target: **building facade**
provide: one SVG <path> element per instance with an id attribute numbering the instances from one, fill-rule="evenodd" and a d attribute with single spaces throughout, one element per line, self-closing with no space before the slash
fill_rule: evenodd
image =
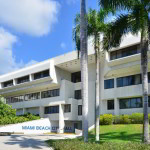
<path id="1" fill-rule="evenodd" d="M 74 51 L 64 55 L 53 58 L 48 60 L 13 72 L 0 76 L 0 95 L 4 96 L 6 100 L 6 103 L 12 105 L 12 107 L 16 109 L 18 115 L 27 113 L 38 114 L 42 118 L 49 118 L 51 125 L 57 127 L 60 133 L 62 133 L 67 129 L 71 128 L 70 132 L 73 132 L 75 128 L 80 129 L 82 128 L 82 104 L 81 83 L 80 60 L 78 59 L 76 51 Z M 123 40 L 121 45 L 118 49 L 113 49 L 109 52 L 105 51 L 101 52 L 100 60 L 100 114 L 113 114 L 117 115 L 122 114 L 131 114 L 137 112 L 143 112 L 142 99 L 141 68 L 140 70 L 140 37 L 134 37 L 130 35 Z M 89 128 L 93 127 L 95 119 L 95 93 L 96 71 L 95 58 L 94 51 L 92 47 L 90 47 L 88 52 L 89 84 L 89 92 L 88 90 L 89 98 Z M 150 73 L 148 73 L 148 80 L 150 84 Z M 150 64 L 150 55 L 148 51 L 149 62 Z M 150 67 L 148 67 L 149 72 L 150 71 Z"/>

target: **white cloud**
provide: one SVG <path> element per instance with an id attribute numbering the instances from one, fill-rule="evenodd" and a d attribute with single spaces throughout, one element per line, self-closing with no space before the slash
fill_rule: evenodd
<path id="1" fill-rule="evenodd" d="M 57 17 L 59 10 L 60 6 L 59 3 L 54 0 L 0 0 L 0 24 L 5 25 L 6 25 L 17 31 L 28 34 L 34 36 L 41 36 L 49 33 L 51 30 L 54 23 L 57 22 Z"/>
<path id="2" fill-rule="evenodd" d="M 63 41 L 60 46 L 61 46 L 62 49 L 66 49 L 66 45 Z"/>
<path id="3" fill-rule="evenodd" d="M 13 45 L 17 43 L 18 40 L 16 36 L 14 35 L 13 35 L 5 30 L 3 29 L 5 28 L 0 27 L 0 74 L 2 74 L 10 72 L 16 70 L 25 66 L 28 66 L 36 62 L 37 61 L 31 60 L 29 63 L 25 64 L 24 63 L 22 60 L 18 63 L 16 61 L 15 56 L 14 56 L 12 51 Z"/>

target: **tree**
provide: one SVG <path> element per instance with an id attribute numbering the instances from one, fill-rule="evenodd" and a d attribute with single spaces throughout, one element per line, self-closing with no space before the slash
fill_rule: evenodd
<path id="1" fill-rule="evenodd" d="M 83 132 L 84 142 L 87 142 L 88 140 L 88 59 L 87 42 L 87 26 L 86 9 L 86 3 L 85 1 L 87 0 L 81 0 L 81 10 L 80 14 L 81 12 L 80 33 L 80 39 L 81 45 L 80 43 L 81 55 L 81 74 L 82 90 L 82 102 L 83 100 L 82 106 L 83 104 L 82 109 L 83 107 L 82 120 Z"/>
<path id="2" fill-rule="evenodd" d="M 87 15 L 88 25 L 87 29 L 88 31 L 88 37 L 91 37 L 91 35 L 93 39 L 93 43 L 95 52 L 96 72 L 96 93 L 95 110 L 95 125 L 96 141 L 99 141 L 100 137 L 99 136 L 99 130 L 100 112 L 99 113 L 100 108 L 99 104 L 100 98 L 100 46 L 101 42 L 100 40 L 100 36 L 107 28 L 107 24 L 104 23 L 104 19 L 106 16 L 111 11 L 109 10 L 101 10 L 97 12 L 96 10 L 90 9 L 89 10 Z M 80 14 L 77 14 L 75 20 L 75 25 L 76 25 L 73 31 L 73 40 L 75 41 L 76 45 L 78 51 L 80 51 L 80 18 Z"/>
<path id="3" fill-rule="evenodd" d="M 9 117 L 15 117 L 16 115 L 16 110 L 14 109 L 11 108 L 13 107 L 9 105 L 4 103 L 4 98 L 0 96 L 0 118 Z"/>
<path id="4" fill-rule="evenodd" d="M 142 79 L 143 99 L 143 111 L 144 115 L 143 130 L 143 140 L 146 144 L 149 140 L 149 130 L 148 109 L 148 80 L 147 69 L 148 59 L 147 55 L 148 47 L 150 39 L 150 1 L 148 0 L 100 0 L 100 6 L 105 9 L 113 9 L 117 11 L 120 11 L 120 13 L 115 20 L 115 21 L 110 24 L 109 29 L 105 34 L 104 39 L 103 48 L 109 51 L 112 47 L 116 47 L 120 45 L 123 36 L 129 34 L 127 33 L 132 33 L 133 35 L 137 35 L 140 31 L 141 37 L 141 45 L 140 43 L 141 49 L 141 69 Z"/>

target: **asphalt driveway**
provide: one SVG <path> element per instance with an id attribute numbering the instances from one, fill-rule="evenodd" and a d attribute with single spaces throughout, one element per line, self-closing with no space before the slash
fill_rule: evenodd
<path id="1" fill-rule="evenodd" d="M 52 139 L 59 139 L 74 138 L 77 136 L 73 135 L 61 135 L 56 134 L 52 135 L 18 135 L 4 136 L 0 136 L 0 150 L 41 150 L 39 149 L 47 150 L 51 150 L 51 148 L 47 146 L 48 145 L 44 142 L 47 140 Z"/>

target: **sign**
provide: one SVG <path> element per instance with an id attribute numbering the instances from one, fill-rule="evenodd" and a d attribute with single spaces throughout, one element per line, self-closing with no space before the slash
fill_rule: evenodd
<path id="1" fill-rule="evenodd" d="M 53 132 L 57 132 L 59 128 L 59 123 L 55 121 L 50 121 L 49 118 L 45 118 L 45 119 L 36 120 L 22 123 L 12 125 L 8 125 L 6 126 L 0 127 L 0 132 L 9 132 L 16 133 L 33 134 L 41 134 Z M 67 125 L 64 129 L 65 132 L 73 132 L 72 127 L 67 127 Z"/>

